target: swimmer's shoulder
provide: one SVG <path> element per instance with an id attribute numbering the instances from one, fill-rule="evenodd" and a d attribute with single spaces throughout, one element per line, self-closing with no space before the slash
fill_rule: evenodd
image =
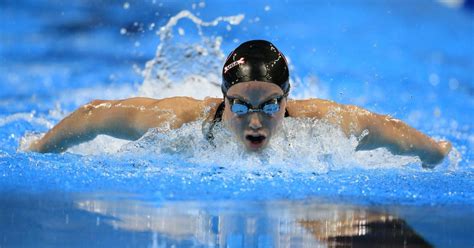
<path id="1" fill-rule="evenodd" d="M 190 120 L 202 117 L 206 118 L 207 117 L 206 113 L 211 112 L 215 112 L 218 106 L 222 101 L 222 98 L 212 98 L 208 97 L 203 100 L 197 99 L 191 97 L 183 96 L 177 96 L 171 97 L 158 99 L 143 97 L 136 97 L 120 100 L 113 101 L 115 106 L 132 106 L 140 109 L 145 112 L 170 111 L 174 114 L 187 120 L 190 119 Z"/>
<path id="2" fill-rule="evenodd" d="M 186 109 L 193 108 L 200 108 L 206 100 L 201 100 L 186 96 L 176 96 L 172 97 L 158 99 L 145 97 L 134 97 L 121 100 L 116 100 L 117 103 L 126 103 L 138 106 L 150 107 L 151 108 L 156 107 L 166 109 L 176 109 L 182 108 Z"/>
<path id="3" fill-rule="evenodd" d="M 201 101 L 190 97 L 182 96 L 179 96 L 175 97 L 163 98 L 159 99 L 146 97 L 133 97 L 124 99 L 116 100 L 112 100 L 116 103 L 124 103 L 142 106 L 146 106 L 157 105 L 183 103 L 198 103 Z"/>
<path id="4" fill-rule="evenodd" d="M 210 116 L 214 116 L 219 106 L 223 102 L 223 98 L 217 98 L 207 97 L 202 100 L 184 96 L 176 96 L 178 97 L 173 97 L 161 99 L 157 99 L 153 104 L 161 109 L 174 109 L 175 113 L 188 121 L 200 119 L 206 119 Z"/>
<path id="5" fill-rule="evenodd" d="M 328 113 L 336 108 L 343 106 L 333 101 L 323 99 L 315 98 L 310 98 L 308 99 L 296 100 L 292 99 L 288 99 L 287 104 L 287 110 L 290 117 L 301 117 L 320 118 L 324 118 Z"/>
<path id="6" fill-rule="evenodd" d="M 203 101 L 202 99 L 201 105 L 202 111 L 206 121 L 209 121 L 213 119 L 214 118 L 219 107 L 223 102 L 223 98 L 206 97 Z"/>
<path id="7" fill-rule="evenodd" d="M 223 98 L 207 97 L 203 100 L 202 101 L 204 106 L 212 108 L 216 108 L 223 102 Z"/>

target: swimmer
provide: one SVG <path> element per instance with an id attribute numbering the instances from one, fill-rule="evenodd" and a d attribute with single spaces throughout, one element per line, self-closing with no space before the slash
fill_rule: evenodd
<path id="1" fill-rule="evenodd" d="M 178 128 L 187 123 L 203 119 L 203 131 L 207 139 L 212 142 L 214 125 L 220 122 L 233 133 L 248 151 L 252 152 L 264 149 L 280 126 L 284 117 L 320 119 L 326 121 L 340 128 L 347 136 L 354 135 L 361 138 L 356 148 L 358 151 L 386 147 L 394 154 L 418 156 L 425 167 L 432 167 L 441 162 L 451 149 L 451 144 L 446 141 L 436 141 L 399 120 L 389 116 L 376 114 L 356 106 L 339 104 L 328 100 L 318 99 L 294 100 L 288 98 L 290 88 L 288 67 L 285 57 L 272 43 L 262 40 L 252 40 L 242 44 L 229 54 L 222 70 L 222 86 L 223 98 L 207 98 L 199 100 L 188 97 L 176 97 L 157 99 L 138 97 L 121 100 L 95 100 L 79 108 L 61 121 L 41 138 L 30 145 L 29 150 L 44 153 L 55 153 L 62 152 L 74 145 L 91 140 L 101 133 L 118 138 L 130 140 L 137 140 L 151 128 L 161 127 Z"/>

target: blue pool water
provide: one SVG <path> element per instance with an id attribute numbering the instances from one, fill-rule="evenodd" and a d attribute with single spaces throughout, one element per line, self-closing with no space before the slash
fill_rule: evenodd
<path id="1" fill-rule="evenodd" d="M 0 23 L 0 247 L 76 246 L 227 247 L 320 247 L 350 244 L 355 246 L 474 247 L 474 205 L 474 11 L 467 6 L 452 7 L 433 1 L 351 1 L 291 2 L 253 1 L 248 3 L 209 1 L 204 2 L 146 1 L 7 1 L 2 1 Z M 436 138 L 450 140 L 454 148 L 447 159 L 434 169 L 422 169 L 417 158 L 392 155 L 384 149 L 368 152 L 354 152 L 354 138 L 347 139 L 337 130 L 314 121 L 285 120 L 283 133 L 266 152 L 258 156 L 245 154 L 231 142 L 222 141 L 217 148 L 210 147 L 202 138 L 200 123 L 192 123 L 179 129 L 162 134 L 151 131 L 141 140 L 129 142 L 103 137 L 71 149 L 64 154 L 39 154 L 26 152 L 22 147 L 78 107 L 94 99 L 117 99 L 139 95 L 159 98 L 176 95 L 187 95 L 199 98 L 209 95 L 219 96 L 219 72 L 224 56 L 242 41 L 258 38 L 272 40 L 287 56 L 291 64 L 292 98 L 319 97 L 361 106 L 375 112 L 391 115 Z"/>

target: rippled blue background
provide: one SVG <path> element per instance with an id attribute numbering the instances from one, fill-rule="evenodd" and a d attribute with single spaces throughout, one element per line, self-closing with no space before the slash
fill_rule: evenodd
<path id="1" fill-rule="evenodd" d="M 221 3 L 217 1 L 198 2 L 152 1 L 1 1 L 0 26 L 0 190 L 3 210 L 0 219 L 1 230 L 27 231 L 26 222 L 42 223 L 42 218 L 13 221 L 11 215 L 22 216 L 31 199 L 53 198 L 76 193 L 107 192 L 132 193 L 146 202 L 187 201 L 235 201 L 235 205 L 248 201 L 291 200 L 321 198 L 333 201 L 366 206 L 415 206 L 409 222 L 433 244 L 471 246 L 472 215 L 474 203 L 474 139 L 473 130 L 474 102 L 474 13 L 470 8 L 452 8 L 433 1 L 323 1 L 315 3 L 304 1 L 273 2 L 263 1 Z M 266 171 L 263 175 L 218 173 L 219 167 L 197 168 L 174 157 L 160 161 L 156 167 L 149 166 L 150 162 L 95 156 L 82 156 L 74 154 L 36 154 L 17 152 L 20 139 L 27 131 L 45 132 L 48 128 L 41 120 L 56 123 L 60 116 L 95 98 L 125 97 L 137 88 L 143 80 L 133 67 L 143 68 L 146 61 L 152 59 L 160 39 L 154 33 L 172 16 L 186 8 L 205 20 L 211 20 L 219 16 L 245 14 L 244 22 L 228 31 L 224 25 L 205 30 L 207 36 L 222 35 L 225 54 L 242 41 L 259 38 L 272 40 L 291 60 L 293 75 L 302 79 L 315 78 L 323 91 L 312 96 L 328 98 L 342 103 L 359 105 L 373 111 L 391 115 L 434 137 L 449 139 L 463 158 L 455 169 L 445 163 L 430 172 L 414 166 L 397 169 L 376 168 L 371 170 L 357 168 L 330 172 L 322 175 L 294 172 L 282 176 L 273 171 Z M 54 207 L 62 211 L 69 208 L 61 205 L 34 205 L 38 211 L 44 210 L 48 217 L 57 217 Z M 21 243 L 14 231 L 5 233 L 2 241 L 7 246 Z M 191 22 L 181 24 L 187 31 L 183 40 L 196 38 Z M 437 216 L 419 217 L 432 206 Z M 304 82 L 292 94 L 305 94 Z M 32 242 L 25 245 L 34 245 L 35 235 L 23 238 Z M 442 214 L 456 208 L 459 215 Z M 112 244 L 116 241 L 108 240 L 101 244 Z M 124 28 L 128 31 L 124 36 L 120 31 Z M 207 174 L 212 179 L 202 181 Z"/>

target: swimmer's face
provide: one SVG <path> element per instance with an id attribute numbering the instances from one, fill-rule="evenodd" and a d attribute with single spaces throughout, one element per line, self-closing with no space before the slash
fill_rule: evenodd
<path id="1" fill-rule="evenodd" d="M 284 93 L 281 88 L 274 84 L 256 81 L 242 83 L 236 84 L 229 89 L 225 101 L 225 108 L 223 116 L 224 123 L 244 145 L 250 151 L 258 151 L 266 147 L 270 139 L 279 127 L 285 115 L 286 103 L 286 97 L 282 97 Z M 272 114 L 268 114 L 262 111 L 256 112 L 249 112 L 245 114 L 234 113 L 231 109 L 231 105 L 235 104 L 251 106 L 252 109 L 259 109 L 269 103 L 275 103 L 279 104 L 279 110 Z"/>

